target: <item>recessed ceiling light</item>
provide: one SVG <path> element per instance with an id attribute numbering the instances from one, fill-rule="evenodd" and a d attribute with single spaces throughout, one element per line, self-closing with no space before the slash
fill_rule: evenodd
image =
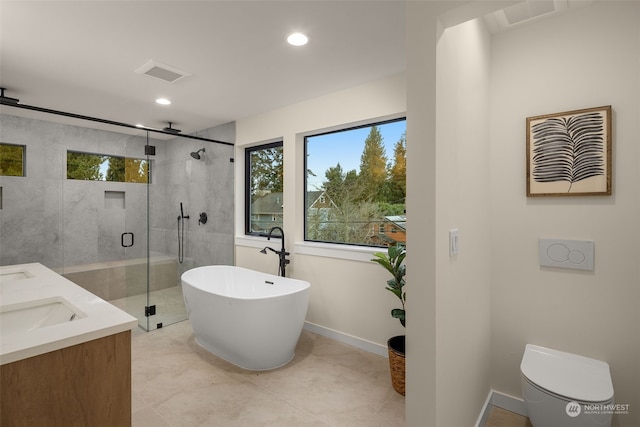
<path id="1" fill-rule="evenodd" d="M 308 42 L 308 38 L 305 34 L 297 32 L 290 34 L 287 38 L 287 42 L 292 45 L 295 46 L 302 46 L 307 44 Z"/>
<path id="2" fill-rule="evenodd" d="M 162 105 L 170 105 L 171 103 L 171 101 L 165 98 L 157 98 L 155 102 Z"/>

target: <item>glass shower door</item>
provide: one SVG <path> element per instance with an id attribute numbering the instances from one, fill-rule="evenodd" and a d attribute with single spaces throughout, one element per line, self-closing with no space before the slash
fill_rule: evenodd
<path id="1" fill-rule="evenodd" d="M 175 252 L 177 235 L 176 224 L 180 206 L 174 207 L 169 201 L 172 188 L 169 179 L 174 160 L 166 148 L 176 140 L 166 140 L 151 139 L 147 133 L 145 137 L 145 146 L 141 148 L 145 155 L 148 180 L 145 187 L 145 207 L 138 209 L 140 213 L 144 212 L 145 231 L 139 231 L 144 244 L 146 261 L 144 318 L 137 316 L 143 329 L 150 331 L 187 319 L 179 276 L 178 259 Z M 130 286 L 134 288 L 140 285 L 134 275 Z"/>
<path id="2" fill-rule="evenodd" d="M 170 254 L 177 212 L 167 207 L 166 162 L 164 151 L 165 141 L 150 138 L 148 131 L 142 131 L 137 135 L 126 137 L 125 154 L 112 169 L 119 168 L 124 182 L 115 183 L 119 191 L 112 194 L 121 210 L 119 214 L 124 216 L 118 233 L 123 265 L 117 273 L 122 275 L 124 297 L 114 302 L 118 306 L 138 319 L 139 326 L 146 331 L 157 329 L 187 318 L 178 275 L 177 258 Z"/>
<path id="3" fill-rule="evenodd" d="M 121 162 L 119 174 L 124 178 L 121 185 L 125 192 L 125 215 L 124 226 L 121 236 L 121 245 L 124 251 L 125 269 L 125 292 L 126 296 L 124 302 L 125 310 L 138 319 L 139 326 L 146 331 L 150 329 L 149 317 L 150 313 L 149 294 L 149 255 L 148 220 L 149 212 L 148 195 L 149 175 L 151 170 L 148 156 L 146 155 L 145 148 L 148 144 L 148 132 L 142 130 L 140 135 L 131 136 L 127 139 L 125 155 Z"/>

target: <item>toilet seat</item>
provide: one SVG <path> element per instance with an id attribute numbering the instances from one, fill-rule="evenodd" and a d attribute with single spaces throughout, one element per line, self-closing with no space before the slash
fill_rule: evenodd
<path id="1" fill-rule="evenodd" d="M 566 403 L 573 402 L 583 405 L 591 405 L 595 404 L 602 405 L 606 405 L 614 402 L 613 396 L 610 400 L 596 402 L 590 401 L 588 402 L 573 398 L 569 398 L 565 396 L 560 395 L 546 389 L 545 389 L 534 383 L 521 373 L 522 380 L 531 387 L 553 398 Z"/>
<path id="2" fill-rule="evenodd" d="M 588 403 L 599 403 L 611 401 L 613 397 L 613 388 L 610 375 L 609 365 L 605 362 L 574 354 L 532 345 L 527 343 L 521 365 L 521 372 L 526 380 L 533 385 L 561 398 L 571 401 L 578 401 Z"/>

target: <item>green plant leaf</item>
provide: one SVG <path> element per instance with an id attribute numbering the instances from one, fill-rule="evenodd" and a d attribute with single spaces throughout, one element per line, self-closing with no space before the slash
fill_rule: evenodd
<path id="1" fill-rule="evenodd" d="M 392 309 L 391 313 L 392 317 L 397 318 L 399 319 L 403 327 L 407 326 L 406 325 L 405 323 L 406 321 L 405 314 L 405 310 L 403 309 Z"/>
<path id="2" fill-rule="evenodd" d="M 377 263 L 387 270 L 393 277 L 386 281 L 387 286 L 384 288 L 393 293 L 401 302 L 403 308 L 393 309 L 391 312 L 392 317 L 398 318 L 403 326 L 405 326 L 405 311 L 406 293 L 402 292 L 405 284 L 406 267 L 403 263 L 406 256 L 406 247 L 399 245 L 387 247 L 387 253 L 381 252 L 376 252 L 371 260 Z"/>
<path id="3" fill-rule="evenodd" d="M 400 299 L 402 299 L 402 293 L 401 289 L 395 288 L 386 287 L 385 289 L 389 290 L 391 292 L 395 295 Z"/>

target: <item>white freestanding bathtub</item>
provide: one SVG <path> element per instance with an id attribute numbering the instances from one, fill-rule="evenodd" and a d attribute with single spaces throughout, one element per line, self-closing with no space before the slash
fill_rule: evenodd
<path id="1" fill-rule="evenodd" d="M 295 349 L 302 330 L 307 311 L 310 282 L 267 274 L 240 267 L 230 266 L 203 266 L 186 271 L 181 277 L 186 308 L 197 343 L 212 353 L 242 368 L 250 370 L 268 370 L 284 366 L 294 357 Z"/>

